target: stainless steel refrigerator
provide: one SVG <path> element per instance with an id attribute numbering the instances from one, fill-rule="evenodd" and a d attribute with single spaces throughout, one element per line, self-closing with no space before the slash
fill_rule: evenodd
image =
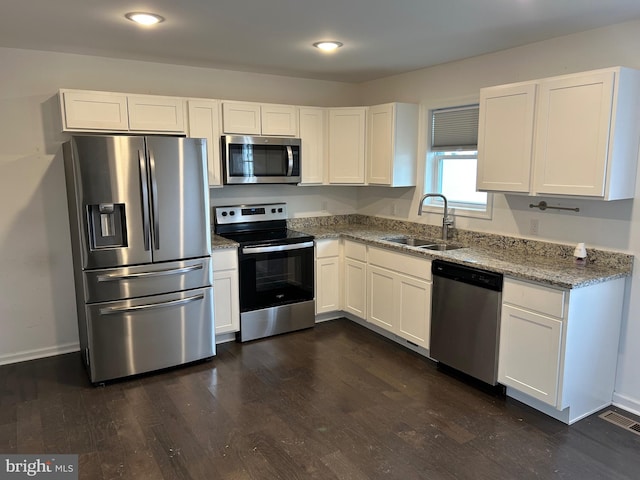
<path id="1" fill-rule="evenodd" d="M 111 136 L 75 136 L 63 146 L 71 232 L 80 342 L 83 359 L 93 383 L 178 365 L 215 355 L 208 187 L 205 140 L 173 137 Z"/>

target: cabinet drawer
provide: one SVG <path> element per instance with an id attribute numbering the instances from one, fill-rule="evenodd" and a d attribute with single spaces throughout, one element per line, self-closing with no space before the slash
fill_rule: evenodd
<path id="1" fill-rule="evenodd" d="M 531 283 L 506 278 L 504 283 L 503 296 L 503 302 L 519 306 L 526 309 L 560 318 L 564 318 L 564 309 L 565 291 Z"/>
<path id="2" fill-rule="evenodd" d="M 420 258 L 405 254 L 397 253 L 374 247 L 370 247 L 368 251 L 368 263 L 401 273 L 425 280 L 431 280 L 431 261 L 425 258 Z"/>
<path id="3" fill-rule="evenodd" d="M 366 253 L 367 249 L 365 244 L 360 243 L 351 241 L 345 241 L 344 246 L 344 254 L 346 258 L 357 260 L 364 262 L 366 261 Z"/>
<path id="4" fill-rule="evenodd" d="M 212 253 L 212 257 L 213 269 L 214 272 L 223 270 L 238 269 L 238 263 L 237 248 L 229 248 L 225 249 L 216 250 Z"/>
<path id="5" fill-rule="evenodd" d="M 316 240 L 316 258 L 323 258 L 328 257 L 339 256 L 340 252 L 340 241 L 337 239 L 328 239 L 324 240 Z"/>

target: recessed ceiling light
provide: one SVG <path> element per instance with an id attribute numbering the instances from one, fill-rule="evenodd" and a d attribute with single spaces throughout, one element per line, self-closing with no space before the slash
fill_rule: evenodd
<path id="1" fill-rule="evenodd" d="M 148 26 L 149 25 L 153 25 L 161 22 L 165 20 L 162 16 L 156 14 L 140 12 L 131 12 L 126 14 L 125 13 L 125 17 L 130 20 L 139 24 Z"/>
<path id="2" fill-rule="evenodd" d="M 334 41 L 321 41 L 319 42 L 313 43 L 313 46 L 325 52 L 330 52 L 334 51 L 344 45 L 340 42 Z"/>

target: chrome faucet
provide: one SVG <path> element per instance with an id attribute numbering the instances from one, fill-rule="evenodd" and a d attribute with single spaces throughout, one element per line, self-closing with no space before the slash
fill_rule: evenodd
<path id="1" fill-rule="evenodd" d="M 434 197 L 438 197 L 442 199 L 444 204 L 443 218 L 442 227 L 442 240 L 447 241 L 448 239 L 448 230 L 453 224 L 453 218 L 449 216 L 448 207 L 448 202 L 445 196 L 441 194 L 437 193 L 426 193 L 421 199 L 419 203 L 418 215 L 422 215 L 423 211 L 423 206 L 424 202 L 427 198 Z"/>

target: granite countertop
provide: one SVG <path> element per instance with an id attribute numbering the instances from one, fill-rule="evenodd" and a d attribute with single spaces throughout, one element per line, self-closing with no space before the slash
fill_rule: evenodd
<path id="1" fill-rule="evenodd" d="M 573 257 L 557 258 L 523 252 L 518 249 L 489 247 L 476 245 L 449 251 L 433 251 L 391 242 L 383 239 L 391 237 L 412 236 L 411 234 L 401 231 L 384 229 L 374 226 L 356 224 L 352 225 L 312 226 L 295 229 L 314 236 L 318 239 L 335 238 L 346 238 L 364 242 L 370 245 L 382 247 L 431 259 L 440 259 L 504 274 L 516 278 L 534 281 L 558 287 L 570 289 L 583 287 L 614 279 L 628 277 L 631 273 L 631 263 L 618 265 L 602 264 L 590 264 L 580 267 L 574 265 Z M 435 243 L 439 242 L 438 238 L 429 237 Z"/>
<path id="2" fill-rule="evenodd" d="M 425 233 L 419 229 L 425 227 L 408 222 L 388 222 L 383 219 L 371 218 L 372 224 L 358 223 L 362 218 L 352 223 L 339 220 L 334 223 L 318 224 L 311 218 L 289 226 L 291 228 L 312 235 L 317 239 L 346 238 L 376 246 L 431 259 L 439 259 L 500 273 L 512 277 L 541 283 L 570 290 L 632 275 L 633 256 L 624 254 L 588 249 L 590 262 L 585 266 L 579 267 L 574 264 L 571 247 L 541 242 L 537 242 L 496 235 L 460 231 L 454 232 L 455 238 L 449 242 L 465 245 L 461 249 L 446 251 L 432 251 L 393 242 L 384 238 L 405 236 L 432 239 L 434 243 L 440 242 L 437 234 Z M 212 250 L 236 248 L 239 244 L 212 233 Z"/>

